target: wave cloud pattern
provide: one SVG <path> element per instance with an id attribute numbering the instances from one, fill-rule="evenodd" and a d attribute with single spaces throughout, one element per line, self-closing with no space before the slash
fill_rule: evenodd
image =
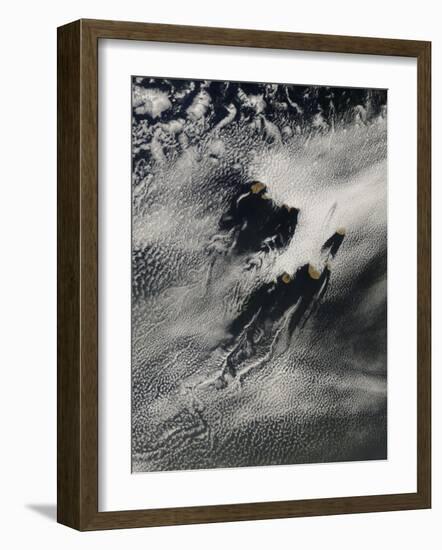
<path id="1" fill-rule="evenodd" d="M 136 76 L 132 80 L 132 471 L 137 472 L 387 459 L 387 90 L 296 85 L 184 80 Z"/>

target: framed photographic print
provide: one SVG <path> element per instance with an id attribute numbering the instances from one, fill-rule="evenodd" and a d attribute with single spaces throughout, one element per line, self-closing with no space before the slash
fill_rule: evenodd
<path id="1" fill-rule="evenodd" d="M 58 28 L 58 521 L 79 530 L 89 530 L 427 508 L 431 506 L 430 441 L 430 42 L 87 20 L 81 20 Z"/>

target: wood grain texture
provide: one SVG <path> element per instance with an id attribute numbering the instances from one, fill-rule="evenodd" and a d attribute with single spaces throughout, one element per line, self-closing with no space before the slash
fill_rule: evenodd
<path id="1" fill-rule="evenodd" d="M 306 516 L 427 508 L 431 506 L 431 374 L 431 288 L 430 229 L 431 97 L 430 92 L 431 48 L 429 42 L 371 38 L 319 35 L 91 20 L 81 20 L 58 28 L 58 386 L 58 522 L 80 530 L 90 530 Z M 418 430 L 417 493 L 341 498 L 128 511 L 98 512 L 98 120 L 98 42 L 101 38 L 299 50 L 326 52 L 417 57 L 418 63 L 418 399 Z"/>
<path id="2" fill-rule="evenodd" d="M 58 447 L 57 460 L 57 517 L 59 522 L 75 527 L 79 526 L 79 512 L 81 500 L 80 481 L 80 450 L 79 427 L 81 410 L 80 399 L 80 357 L 79 353 L 80 309 L 79 299 L 80 287 L 80 265 L 79 250 L 80 228 L 79 206 L 80 194 L 79 184 L 80 174 L 80 23 L 76 22 L 58 31 L 58 80 L 57 84 L 58 104 L 57 130 L 58 134 L 57 169 L 57 199 L 58 203 L 57 216 L 57 314 L 57 443 Z"/>
<path id="3" fill-rule="evenodd" d="M 114 21 L 82 20 L 83 24 L 93 34 L 100 38 L 104 38 L 181 43 L 279 49 L 342 53 L 382 55 L 395 55 L 417 57 L 420 53 L 425 43 L 420 41 L 362 37 L 281 32 L 254 30 L 156 24 Z"/>
<path id="4" fill-rule="evenodd" d="M 417 479 L 418 491 L 431 507 L 431 43 L 425 43 L 418 58 L 418 133 L 417 156 L 417 186 L 418 230 L 417 255 L 418 267 L 417 312 L 418 316 L 417 325 L 417 429 L 417 444 L 418 450 L 417 465 L 418 475 Z"/>

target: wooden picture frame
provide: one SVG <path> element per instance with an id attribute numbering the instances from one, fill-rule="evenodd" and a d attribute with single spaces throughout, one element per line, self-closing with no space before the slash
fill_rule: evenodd
<path id="1" fill-rule="evenodd" d="M 79 530 L 92 530 L 339 514 L 429 508 L 431 504 L 430 336 L 431 290 L 430 248 L 431 84 L 431 46 L 429 42 L 387 39 L 196 27 L 96 20 L 80 20 L 58 28 L 58 461 L 58 522 Z M 418 171 L 418 249 L 417 449 L 417 493 L 412 493 L 223 505 L 107 512 L 98 512 L 98 160 L 98 41 L 103 38 L 290 50 L 413 57 L 417 59 L 418 75 Z"/>

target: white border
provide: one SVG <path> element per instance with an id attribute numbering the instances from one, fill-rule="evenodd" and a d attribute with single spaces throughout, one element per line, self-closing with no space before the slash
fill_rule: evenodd
<path id="1" fill-rule="evenodd" d="M 346 496 L 412 492 L 416 492 L 416 290 L 417 278 L 416 237 L 417 233 L 416 202 L 416 109 L 417 67 L 414 59 L 373 56 L 312 53 L 212 46 L 177 45 L 100 39 L 99 48 L 99 357 L 99 511 Z M 131 474 L 130 439 L 130 223 L 130 75 L 301 83 L 388 88 L 389 163 L 388 326 L 388 461 L 381 461 L 209 470 L 202 471 Z"/>

